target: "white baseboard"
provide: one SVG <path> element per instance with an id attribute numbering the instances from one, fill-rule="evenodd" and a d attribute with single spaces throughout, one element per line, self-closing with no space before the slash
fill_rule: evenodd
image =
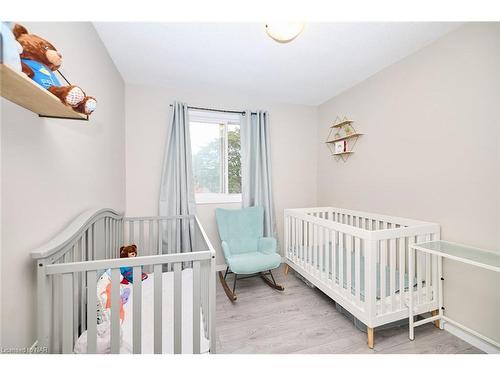
<path id="1" fill-rule="evenodd" d="M 453 325 L 453 324 L 444 322 L 444 329 L 453 335 L 457 337 L 479 349 L 489 354 L 500 354 L 500 349 L 493 345 L 465 331 L 460 328 Z"/>

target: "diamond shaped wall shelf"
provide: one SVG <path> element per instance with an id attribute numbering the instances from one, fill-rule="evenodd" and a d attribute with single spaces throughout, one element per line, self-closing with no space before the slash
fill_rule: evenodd
<path id="1" fill-rule="evenodd" d="M 341 119 L 337 116 L 334 124 L 330 126 L 330 131 L 326 143 L 331 152 L 332 156 L 335 156 L 337 160 L 342 160 L 345 162 L 352 153 L 357 142 L 359 136 L 364 135 L 356 131 L 353 125 L 354 121 L 345 117 Z"/>

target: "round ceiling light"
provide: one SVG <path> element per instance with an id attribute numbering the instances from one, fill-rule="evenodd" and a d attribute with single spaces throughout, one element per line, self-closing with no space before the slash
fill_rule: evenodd
<path id="1" fill-rule="evenodd" d="M 270 23 L 265 25 L 266 32 L 271 38 L 278 42 L 283 43 L 287 43 L 293 40 L 302 32 L 304 27 L 304 23 L 287 23 Z"/>

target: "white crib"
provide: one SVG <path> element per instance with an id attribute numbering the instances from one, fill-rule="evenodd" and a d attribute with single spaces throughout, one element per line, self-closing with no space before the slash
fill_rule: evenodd
<path id="1" fill-rule="evenodd" d="M 373 328 L 409 317 L 408 287 L 412 285 L 415 293 L 414 314 L 435 313 L 439 305 L 440 288 L 441 262 L 436 256 L 417 254 L 414 262 L 415 280 L 408 280 L 409 254 L 409 245 L 413 243 L 440 239 L 440 228 L 438 224 L 330 207 L 317 208 L 285 209 L 285 263 L 313 284 L 367 326 L 368 338 L 368 346 L 373 348 L 374 343 Z"/>
<path id="2" fill-rule="evenodd" d="M 145 346 L 144 338 L 150 338 L 153 353 L 167 353 L 165 342 L 169 343 L 172 353 L 202 353 L 204 342 L 211 353 L 215 353 L 215 252 L 197 218 L 193 216 L 126 218 L 111 209 L 96 209 L 83 213 L 51 241 L 31 253 L 37 264 L 37 340 L 34 345 L 40 352 L 59 353 L 73 353 L 75 342 L 86 331 L 87 344 L 86 353 L 96 353 L 97 319 L 97 307 L 96 282 L 104 270 L 111 270 L 110 353 L 120 353 L 123 340 L 120 319 L 120 288 L 113 287 L 120 284 L 120 267 L 132 267 L 134 283 L 129 286 L 134 297 L 130 308 L 133 313 L 130 324 L 131 352 L 140 354 Z M 146 281 L 150 282 L 151 305 L 153 322 L 149 322 L 153 329 L 148 333 L 142 331 L 145 306 L 141 306 L 145 291 L 142 286 Z M 119 249 L 123 244 L 137 244 L 139 257 L 119 259 Z M 171 321 L 165 321 L 165 299 L 172 301 Z M 190 280 L 188 294 L 184 293 L 183 285 L 188 275 Z M 141 281 L 141 272 L 149 273 L 149 280 Z M 186 305 L 189 306 L 189 316 L 192 321 L 186 322 Z M 187 325 L 191 333 L 187 338 L 183 329 Z M 171 281 L 172 287 L 166 290 L 165 280 Z M 189 304 L 182 298 L 189 294 Z M 191 236 L 186 236 L 186 231 L 190 231 Z"/>

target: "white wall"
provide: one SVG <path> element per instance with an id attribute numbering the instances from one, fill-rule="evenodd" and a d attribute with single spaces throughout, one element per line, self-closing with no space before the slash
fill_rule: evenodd
<path id="1" fill-rule="evenodd" d="M 220 93 L 185 92 L 163 88 L 156 88 L 132 85 L 126 85 L 126 195 L 128 215 L 144 215 L 157 214 L 160 181 L 165 139 L 170 110 L 169 104 L 176 100 L 184 101 L 191 105 L 221 109 L 267 109 L 270 115 L 273 180 L 276 213 L 280 239 L 283 231 L 283 208 L 315 206 L 316 202 L 316 189 L 317 136 L 316 134 L 317 114 L 316 107 L 264 102 L 254 98 L 246 97 L 240 93 Z M 214 208 L 219 207 L 237 208 L 240 204 L 225 204 L 223 205 L 198 205 L 198 215 L 212 243 L 217 251 L 218 264 L 223 264 L 223 257 L 220 251 L 219 240 L 215 223 Z"/>
<path id="2" fill-rule="evenodd" d="M 365 134 L 358 142 L 355 152 L 346 163 L 335 161 L 329 154 L 326 146 L 319 146 L 318 167 L 318 203 L 441 223 L 443 239 L 500 251 L 500 29 L 498 24 L 468 24 L 449 34 L 427 47 L 319 106 L 318 146 L 328 136 L 328 127 L 338 115 L 347 115 L 355 120 L 356 129 Z M 500 328 L 498 313 L 500 309 L 500 275 L 452 262 L 444 262 L 446 314 L 486 335 L 500 341 Z"/>
<path id="3" fill-rule="evenodd" d="M 1 224 L 3 233 L 1 258 L 2 320 L 2 346 L 7 347 L 24 347 L 32 345 L 35 338 L 35 265 L 30 256 L 30 251 L 48 240 L 81 212 L 91 207 L 104 206 L 124 211 L 125 207 L 124 102 L 124 84 L 112 61 L 94 29 L 90 23 L 25 23 L 29 30 L 49 40 L 62 52 L 64 60 L 63 69 L 69 79 L 97 98 L 98 107 L 90 122 L 42 119 L 31 112 L 3 99 L 0 102 L 2 109 L 1 117 L 2 137 L 1 141 L 2 213 Z"/>

